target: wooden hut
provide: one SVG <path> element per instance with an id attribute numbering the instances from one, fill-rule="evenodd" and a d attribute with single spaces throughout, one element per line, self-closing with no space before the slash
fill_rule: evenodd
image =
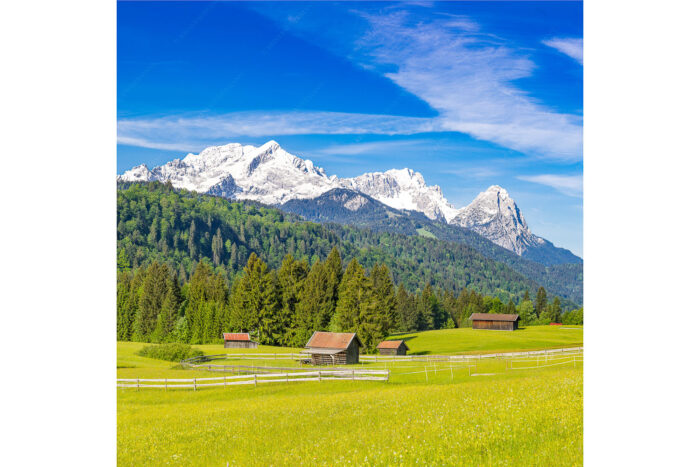
<path id="1" fill-rule="evenodd" d="M 302 352 L 311 356 L 311 360 L 314 365 L 325 365 L 354 364 L 359 363 L 359 351 L 361 344 L 355 333 L 345 333 L 323 332 L 315 331 Z"/>
<path id="2" fill-rule="evenodd" d="M 469 319 L 472 320 L 472 329 L 506 330 L 511 331 L 518 329 L 518 322 L 520 318 L 518 314 L 502 314 L 480 313 L 473 313 Z"/>
<path id="3" fill-rule="evenodd" d="M 224 348 L 258 348 L 258 342 L 252 341 L 250 338 L 249 333 L 223 333 L 224 343 Z"/>
<path id="4" fill-rule="evenodd" d="M 387 340 L 380 343 L 377 347 L 380 355 L 406 355 L 407 350 L 409 350 L 404 340 Z"/>

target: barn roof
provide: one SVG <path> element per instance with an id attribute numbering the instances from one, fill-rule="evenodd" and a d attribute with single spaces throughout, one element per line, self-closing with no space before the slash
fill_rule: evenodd
<path id="1" fill-rule="evenodd" d="M 472 320 L 487 321 L 508 321 L 513 322 L 519 320 L 520 318 L 518 314 L 503 314 L 481 313 L 474 313 L 468 318 Z"/>
<path id="2" fill-rule="evenodd" d="M 250 338 L 249 333 L 223 333 L 223 337 L 225 341 L 250 341 Z"/>
<path id="3" fill-rule="evenodd" d="M 353 339 L 357 339 L 359 345 L 362 345 L 355 333 L 340 333 L 315 331 L 314 333 L 305 346 L 307 348 L 317 348 L 340 349 L 347 349 L 351 343 Z"/>
<path id="4" fill-rule="evenodd" d="M 388 340 L 381 342 L 377 347 L 377 349 L 397 349 L 401 346 L 402 342 L 405 345 L 404 340 Z M 408 350 L 407 346 L 404 347 Z"/>

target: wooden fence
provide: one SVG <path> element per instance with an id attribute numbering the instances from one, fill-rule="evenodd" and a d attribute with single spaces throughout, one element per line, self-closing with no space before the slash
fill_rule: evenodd
<path id="1" fill-rule="evenodd" d="M 535 356 L 549 356 L 571 354 L 579 354 L 583 352 L 583 347 L 574 347 L 570 348 L 550 349 L 543 350 L 471 355 L 407 355 L 403 356 L 385 355 L 359 355 L 360 362 L 419 361 L 469 361 L 485 359 L 528 358 Z M 249 353 L 243 352 L 201 356 L 186 360 L 182 363 L 192 365 L 209 361 L 224 359 L 234 360 L 238 359 L 253 360 L 302 360 L 309 359 L 309 354 L 291 353 Z"/>
<path id="2" fill-rule="evenodd" d="M 386 370 L 347 369 L 343 370 L 297 371 L 282 373 L 271 373 L 216 377 L 184 379 L 117 379 L 117 388 L 125 388 L 146 389 L 150 388 L 169 389 L 191 389 L 195 390 L 210 387 L 221 387 L 243 385 L 255 385 L 267 383 L 286 383 L 308 381 L 348 380 L 357 381 L 388 381 L 390 372 Z"/>

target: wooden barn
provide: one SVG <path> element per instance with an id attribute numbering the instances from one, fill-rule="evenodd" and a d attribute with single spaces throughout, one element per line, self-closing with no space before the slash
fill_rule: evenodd
<path id="1" fill-rule="evenodd" d="M 406 355 L 407 350 L 409 350 L 404 340 L 388 340 L 380 343 L 377 347 L 380 355 Z"/>
<path id="2" fill-rule="evenodd" d="M 224 348 L 258 348 L 258 343 L 250 339 L 249 333 L 223 333 L 224 343 Z"/>
<path id="3" fill-rule="evenodd" d="M 472 329 L 479 329 L 504 330 L 512 331 L 518 329 L 518 322 L 520 318 L 518 314 L 502 314 L 480 313 L 473 313 L 469 319 L 472 320 Z"/>
<path id="4" fill-rule="evenodd" d="M 315 331 L 307 343 L 302 353 L 309 354 L 314 365 L 325 365 L 354 364 L 359 363 L 359 351 L 361 344 L 355 333 L 340 333 Z"/>

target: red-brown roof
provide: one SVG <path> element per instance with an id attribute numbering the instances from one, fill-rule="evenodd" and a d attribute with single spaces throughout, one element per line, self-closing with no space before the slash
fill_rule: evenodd
<path id="1" fill-rule="evenodd" d="M 519 320 L 520 318 L 518 314 L 503 314 L 481 313 L 474 313 L 468 318 L 472 320 L 487 321 L 509 321 L 513 322 Z"/>
<path id="2" fill-rule="evenodd" d="M 227 341 L 250 341 L 250 338 L 249 333 L 223 333 L 224 340 Z"/>
<path id="3" fill-rule="evenodd" d="M 404 341 L 402 340 L 387 340 L 382 342 L 376 347 L 379 349 L 398 349 Z M 408 349 L 407 345 L 405 349 Z"/>
<path id="4" fill-rule="evenodd" d="M 325 332 L 315 331 L 314 333 L 305 346 L 307 348 L 318 348 L 341 349 L 347 349 L 352 341 L 352 340 L 357 338 L 355 333 L 343 333 Z M 358 340 L 358 344 L 362 345 Z"/>

